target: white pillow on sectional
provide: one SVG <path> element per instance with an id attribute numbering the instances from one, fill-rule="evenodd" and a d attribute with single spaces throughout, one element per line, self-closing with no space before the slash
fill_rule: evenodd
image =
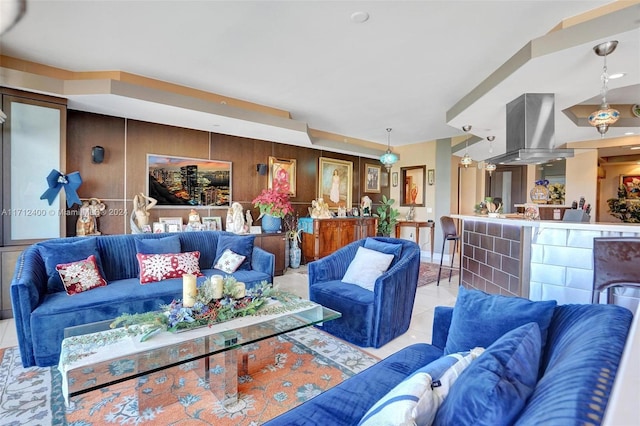
<path id="1" fill-rule="evenodd" d="M 386 271 L 394 258 L 394 254 L 387 254 L 362 247 L 359 247 L 355 256 L 351 262 L 342 280 L 343 282 L 357 285 L 373 292 L 376 279 Z"/>

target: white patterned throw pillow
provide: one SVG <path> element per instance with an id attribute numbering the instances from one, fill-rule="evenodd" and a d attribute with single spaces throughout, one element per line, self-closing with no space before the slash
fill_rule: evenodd
<path id="1" fill-rule="evenodd" d="M 236 271 L 242 263 L 246 257 L 233 252 L 229 249 L 226 249 L 220 258 L 213 267 L 216 269 L 218 269 L 230 274 Z"/>
<path id="2" fill-rule="evenodd" d="M 146 284 L 172 278 L 179 278 L 186 274 L 193 274 L 198 276 L 202 276 L 199 266 L 200 251 L 189 252 L 173 254 L 146 254 L 138 253 L 137 256 L 140 272 L 140 284 Z"/>

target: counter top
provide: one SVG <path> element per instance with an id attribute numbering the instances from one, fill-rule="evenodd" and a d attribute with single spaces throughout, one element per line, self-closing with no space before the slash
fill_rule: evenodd
<path id="1" fill-rule="evenodd" d="M 504 224 L 506 221 L 510 225 L 538 228 L 569 229 L 602 231 L 623 232 L 640 233 L 640 224 L 602 222 L 586 223 L 588 222 L 567 222 L 559 220 L 525 220 L 521 214 L 509 214 L 496 218 L 479 215 L 467 215 L 451 214 L 451 218 L 465 220 L 500 223 Z"/>

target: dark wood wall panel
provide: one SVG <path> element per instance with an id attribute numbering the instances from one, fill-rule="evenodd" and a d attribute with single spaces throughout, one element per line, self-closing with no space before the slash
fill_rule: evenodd
<path id="1" fill-rule="evenodd" d="M 81 198 L 97 197 L 105 201 L 108 214 L 100 218 L 100 231 L 109 234 L 128 232 L 133 196 L 140 192 L 147 193 L 146 154 L 156 154 L 228 161 L 232 161 L 232 199 L 251 211 L 255 221 L 260 213 L 250 202 L 268 185 L 268 175 L 259 175 L 255 167 L 260 163 L 268 164 L 270 156 L 297 160 L 296 196 L 291 199 L 295 212 L 302 217 L 308 215 L 308 208 L 317 195 L 319 157 L 325 157 L 353 162 L 353 206 L 359 206 L 362 193 L 365 163 L 377 164 L 376 160 L 345 154 L 329 152 L 323 150 L 233 136 L 75 111 L 70 110 L 68 121 L 69 140 L 67 152 L 67 171 L 79 171 L 85 181 L 80 188 Z M 190 207 L 178 208 L 155 208 L 150 211 L 150 221 L 157 221 L 159 217 L 181 217 L 186 224 Z M 102 145 L 106 150 L 104 163 L 97 165 L 91 163 L 91 146 Z M 198 208 L 200 216 L 220 216 L 226 222 L 227 208 Z M 75 235 L 75 216 L 67 218 L 68 235 Z M 380 202 L 381 194 L 368 194 L 375 204 Z M 383 187 L 381 192 L 389 196 L 389 187 Z"/>
<path id="2" fill-rule="evenodd" d="M 123 174 L 125 155 L 124 149 L 125 145 L 125 120 L 121 118 L 69 110 L 68 114 L 67 135 L 67 160 L 66 173 L 81 171 L 83 182 L 78 191 L 80 198 L 122 199 L 124 195 L 124 178 Z M 101 146 L 105 148 L 105 154 L 104 161 L 99 164 L 92 163 L 91 151 L 93 146 Z"/>

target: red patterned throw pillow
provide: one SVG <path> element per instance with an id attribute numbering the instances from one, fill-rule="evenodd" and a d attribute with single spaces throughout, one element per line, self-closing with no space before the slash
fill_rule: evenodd
<path id="1" fill-rule="evenodd" d="M 64 285 L 66 291 L 68 295 L 74 295 L 97 287 L 106 286 L 107 282 L 101 275 L 97 266 L 95 255 L 90 255 L 87 259 L 63 264 L 56 265 L 56 269 Z"/>
<path id="2" fill-rule="evenodd" d="M 147 254 L 137 253 L 137 257 L 140 271 L 140 283 L 145 284 L 172 278 L 179 278 L 186 274 L 193 274 L 198 276 L 202 276 L 199 266 L 199 262 L 200 252 L 198 251 L 173 254 Z"/>

